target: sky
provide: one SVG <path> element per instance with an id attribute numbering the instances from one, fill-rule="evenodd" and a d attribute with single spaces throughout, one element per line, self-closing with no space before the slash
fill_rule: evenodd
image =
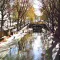
<path id="1" fill-rule="evenodd" d="M 40 10 L 42 7 L 42 3 L 41 2 L 37 0 L 33 0 L 33 4 L 32 4 L 34 8 L 35 12 L 35 13 L 37 16 L 41 16 L 42 14 Z"/>

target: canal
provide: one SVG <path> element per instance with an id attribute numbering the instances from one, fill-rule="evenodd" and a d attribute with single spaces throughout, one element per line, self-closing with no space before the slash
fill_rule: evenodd
<path id="1" fill-rule="evenodd" d="M 41 37 L 41 33 L 33 33 L 32 36 L 26 41 L 21 43 L 24 43 L 24 48 L 22 45 L 23 49 L 19 49 L 19 48 L 18 44 L 14 45 L 9 49 L 5 51 L 2 52 L 2 55 L 0 52 L 0 60 L 45 60 L 43 53 L 44 54 L 45 54 L 45 50 L 44 50 Z M 30 40 L 30 38 L 31 38 L 31 39 Z M 5 56 L 4 57 L 4 55 L 5 55 Z"/>

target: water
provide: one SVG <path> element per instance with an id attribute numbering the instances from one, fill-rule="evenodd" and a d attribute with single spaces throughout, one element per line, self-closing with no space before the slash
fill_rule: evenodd
<path id="1" fill-rule="evenodd" d="M 32 45 L 33 45 L 33 48 L 34 60 L 40 60 L 41 58 L 42 48 L 42 44 L 40 38 L 41 40 L 41 36 L 38 36 L 38 34 L 35 40 Z"/>
<path id="2" fill-rule="evenodd" d="M 43 60 L 41 59 L 42 57 L 41 53 L 42 55 L 43 51 L 43 48 L 42 50 L 43 45 L 42 44 L 41 35 L 37 33 L 33 33 L 32 36 L 35 37 L 31 40 L 28 40 L 25 44 L 24 48 L 24 52 L 23 49 L 19 51 L 18 46 L 14 46 L 10 49 L 8 53 L 4 58 L 4 60 Z"/>

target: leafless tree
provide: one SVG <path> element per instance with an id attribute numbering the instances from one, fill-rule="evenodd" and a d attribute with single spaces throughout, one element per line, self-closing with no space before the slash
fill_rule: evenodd
<path id="1" fill-rule="evenodd" d="M 46 15 L 48 18 L 50 24 L 51 24 L 51 27 L 50 26 L 51 30 L 53 33 L 56 33 L 54 28 L 56 28 L 56 25 L 58 29 L 57 29 L 58 30 L 58 36 L 60 36 L 60 28 L 59 27 L 60 26 L 60 7 L 59 6 L 60 6 L 60 1 L 59 0 L 42 0 L 42 3 L 43 3 L 43 10 L 44 10 L 47 12 Z M 48 16 L 47 16 L 48 15 Z"/>
<path id="2" fill-rule="evenodd" d="M 3 32 L 3 30 L 4 20 L 5 22 L 4 17 L 6 15 L 6 11 L 8 4 L 9 0 L 0 0 L 0 7 L 1 17 L 0 22 L 1 22 L 0 26 L 1 24 L 0 30 L 1 28 L 1 32 Z"/>

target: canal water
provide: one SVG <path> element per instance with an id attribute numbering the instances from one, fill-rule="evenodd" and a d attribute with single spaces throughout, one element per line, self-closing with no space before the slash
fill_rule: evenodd
<path id="1" fill-rule="evenodd" d="M 44 54 L 42 41 L 41 38 L 41 34 L 39 33 L 33 33 L 32 36 L 33 38 L 31 40 L 27 40 L 25 43 L 25 45 L 23 49 L 21 50 L 19 50 L 18 45 L 15 45 L 9 49 L 9 50 L 5 57 L 0 59 L 1 60 L 44 60 L 44 56 L 41 55 Z M 23 43 L 24 43 L 24 42 L 23 41 Z M 6 52 L 5 51 L 5 53 L 6 53 Z M 4 54 L 4 53 L 3 52 L 3 54 Z"/>

